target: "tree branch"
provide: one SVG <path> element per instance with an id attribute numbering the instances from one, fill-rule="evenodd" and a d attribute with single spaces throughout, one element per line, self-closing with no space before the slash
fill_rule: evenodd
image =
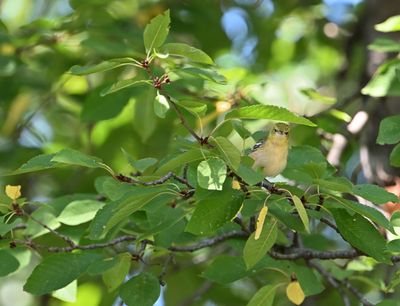
<path id="1" fill-rule="evenodd" d="M 123 242 L 130 241 L 135 241 L 137 237 L 133 236 L 122 236 L 105 243 L 99 243 L 84 245 L 77 245 L 66 247 L 53 247 L 34 243 L 33 241 L 17 240 L 13 241 L 18 244 L 25 245 L 34 249 L 44 249 L 50 252 L 56 253 L 63 252 L 71 252 L 74 250 L 89 250 L 105 248 L 113 246 Z"/>
<path id="2" fill-rule="evenodd" d="M 351 259 L 365 255 L 354 249 L 349 250 L 337 251 L 320 251 L 309 249 L 304 249 L 300 248 L 302 249 L 297 249 L 292 253 L 287 254 L 281 253 L 272 250 L 268 252 L 270 256 L 276 259 L 283 260 L 309 259 L 320 259 L 324 260 L 333 259 Z"/>
<path id="3" fill-rule="evenodd" d="M 60 238 L 66 242 L 71 248 L 76 247 L 76 245 L 72 240 L 71 238 L 67 236 L 62 234 L 55 230 L 51 228 L 42 222 L 31 215 L 22 210 L 24 214 L 25 215 L 32 220 L 43 227 L 56 236 Z"/>
<path id="4" fill-rule="evenodd" d="M 181 111 L 176 104 L 172 100 L 169 95 L 164 95 L 168 101 L 175 111 L 179 118 L 182 124 L 189 132 L 201 145 L 208 144 L 208 139 L 206 138 L 200 137 L 190 126 L 187 122 Z"/>
<path id="5" fill-rule="evenodd" d="M 163 176 L 158 179 L 151 181 L 144 182 L 137 179 L 120 174 L 115 177 L 118 180 L 123 182 L 135 184 L 139 184 L 145 186 L 151 186 L 160 185 L 164 183 L 168 180 L 172 178 L 176 180 L 185 185 L 191 189 L 194 189 L 194 186 L 191 185 L 188 180 L 175 174 L 172 172 L 168 172 L 167 174 Z"/>
<path id="6" fill-rule="evenodd" d="M 317 270 L 332 286 L 338 290 L 343 300 L 345 306 L 350 306 L 351 304 L 346 295 L 340 286 L 342 285 L 343 286 L 347 289 L 365 306 L 372 306 L 374 305 L 367 300 L 366 299 L 362 293 L 361 293 L 346 280 L 341 281 L 333 277 L 329 272 L 324 269 L 318 264 L 310 261 L 309 265 Z"/>
<path id="7" fill-rule="evenodd" d="M 248 237 L 248 234 L 242 231 L 234 231 L 226 233 L 225 233 L 219 236 L 216 236 L 212 238 L 208 238 L 201 241 L 195 244 L 183 246 L 172 246 L 168 248 L 170 251 L 177 252 L 193 252 L 197 250 L 215 245 L 227 240 L 234 238 L 244 238 Z"/>

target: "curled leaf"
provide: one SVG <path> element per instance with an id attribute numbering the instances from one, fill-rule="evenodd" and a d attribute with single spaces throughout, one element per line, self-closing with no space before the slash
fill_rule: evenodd
<path id="1" fill-rule="evenodd" d="M 305 297 L 304 293 L 298 281 L 293 281 L 287 286 L 286 290 L 286 294 L 289 300 L 296 305 L 299 305 L 304 301 Z"/>
<path id="2" fill-rule="evenodd" d="M 264 205 L 260 211 L 256 224 L 256 229 L 254 239 L 257 240 L 258 240 L 261 234 L 263 227 L 265 219 L 266 216 L 268 211 L 268 207 Z"/>
<path id="3" fill-rule="evenodd" d="M 12 185 L 7 185 L 5 189 L 5 191 L 6 195 L 14 201 L 14 200 L 18 199 L 21 195 L 21 185 L 14 186 Z"/>

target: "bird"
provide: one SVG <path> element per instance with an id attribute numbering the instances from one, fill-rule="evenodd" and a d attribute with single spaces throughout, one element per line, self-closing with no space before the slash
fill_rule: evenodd
<path id="1" fill-rule="evenodd" d="M 264 175 L 268 177 L 274 177 L 281 173 L 286 167 L 289 147 L 289 133 L 290 129 L 289 125 L 282 123 L 278 123 L 273 126 L 267 138 L 263 141 L 256 143 L 253 148 L 251 153 L 248 155 L 254 160 L 253 169 L 262 168 Z"/>

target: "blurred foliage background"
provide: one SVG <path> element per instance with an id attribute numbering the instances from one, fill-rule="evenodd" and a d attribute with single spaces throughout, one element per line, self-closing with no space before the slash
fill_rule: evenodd
<path id="1" fill-rule="evenodd" d="M 389 166 L 388 157 L 392 147 L 375 145 L 380 119 L 400 112 L 399 94 L 400 86 L 389 79 L 381 80 L 380 87 L 365 87 L 378 66 L 394 53 L 381 47 L 367 48 L 379 36 L 398 38 L 394 35 L 375 32 L 374 25 L 400 12 L 400 2 L 392 0 L 220 0 L 164 0 L 2 0 L 0 6 L 0 172 L 16 169 L 27 160 L 41 153 L 52 153 L 64 148 L 71 148 L 100 157 L 116 171 L 128 173 L 131 169 L 122 152 L 121 147 L 136 159 L 147 157 L 162 158 L 172 151 L 186 132 L 173 113 L 168 113 L 166 120 L 154 116 L 152 104 L 140 103 L 147 99 L 145 90 L 133 88 L 103 98 L 98 93 L 119 78 L 128 76 L 133 72 L 125 68 L 88 76 L 76 76 L 68 73 L 71 66 L 93 64 L 112 58 L 129 56 L 143 60 L 145 54 L 142 41 L 142 30 L 149 20 L 169 8 L 172 22 L 169 41 L 188 43 L 204 51 L 213 58 L 228 81 L 228 86 L 211 88 L 191 96 L 194 101 L 208 101 L 208 110 L 201 120 L 194 117 L 190 123 L 206 134 L 222 119 L 217 102 L 251 98 L 263 103 L 283 106 L 301 115 L 312 116 L 319 128 L 299 126 L 294 128 L 291 139 L 292 145 L 307 144 L 321 149 L 342 174 L 352 178 L 354 183 L 373 182 L 384 186 L 393 184 L 400 171 Z M 34 201 L 45 201 L 64 194 L 94 192 L 93 182 L 98 172 L 74 168 L 10 177 L 0 177 L 0 185 L 11 184 L 24 185 L 24 195 Z M 17 275 L 8 281 L 1 280 L 0 305 L 73 305 L 53 300 L 36 300 L 21 291 L 23 277 Z M 109 305 L 114 300 L 93 283 L 84 283 L 79 288 L 77 305 Z M 219 305 L 242 305 L 247 298 L 246 291 L 239 282 L 236 287 L 211 291 L 214 300 L 222 299 Z M 171 287 L 185 285 L 184 291 L 193 292 L 200 284 L 195 271 L 189 269 L 172 276 Z M 334 98 L 337 104 L 330 108 L 321 97 L 314 99 L 300 90 L 309 88 L 317 89 L 322 95 Z M 253 132 L 265 129 L 264 122 L 251 122 L 247 127 Z M 178 305 L 182 296 L 167 296 L 171 305 Z"/>

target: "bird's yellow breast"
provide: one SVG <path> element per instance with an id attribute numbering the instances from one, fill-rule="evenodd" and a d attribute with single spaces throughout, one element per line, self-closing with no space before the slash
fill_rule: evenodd
<path id="1" fill-rule="evenodd" d="M 288 149 L 288 138 L 283 136 L 274 135 L 270 136 L 264 145 L 256 151 L 251 153 L 250 155 L 255 161 L 253 168 L 263 167 L 263 173 L 267 176 L 275 176 L 282 172 L 286 166 L 287 161 Z"/>

